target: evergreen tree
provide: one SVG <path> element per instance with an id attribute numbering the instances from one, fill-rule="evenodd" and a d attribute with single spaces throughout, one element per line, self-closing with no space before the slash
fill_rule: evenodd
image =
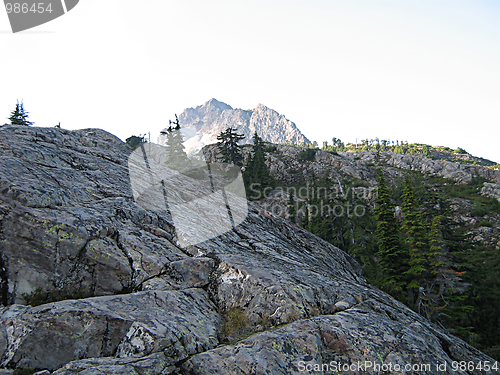
<path id="1" fill-rule="evenodd" d="M 258 190 L 260 198 L 264 196 L 264 190 L 268 187 L 274 188 L 275 184 L 275 180 L 271 175 L 266 163 L 263 140 L 255 132 L 253 139 L 253 150 L 247 161 L 247 164 L 243 173 L 243 177 L 248 191 L 251 190 L 254 194 Z"/>
<path id="2" fill-rule="evenodd" d="M 445 253 L 445 242 L 440 229 L 441 225 L 442 217 L 438 215 L 433 219 L 429 234 L 429 249 L 426 255 L 429 260 L 429 279 L 425 288 L 426 294 L 422 313 L 429 319 L 435 321 L 439 319 L 444 315 L 448 315 L 448 308 L 450 304 L 454 299 L 453 295 L 462 285 L 461 281 L 457 273 L 451 269 L 451 263 Z"/>
<path id="3" fill-rule="evenodd" d="M 408 304 L 421 314 L 426 315 L 429 308 L 429 295 L 431 292 L 433 280 L 435 276 L 431 274 L 430 269 L 432 261 L 430 258 L 431 254 L 427 233 L 420 210 L 419 210 L 411 180 L 408 176 L 405 180 L 403 195 L 403 205 L 402 209 L 404 214 L 403 224 L 401 228 L 405 236 L 410 258 L 409 263 L 410 268 L 405 273 L 408 277 L 407 293 L 408 299 Z"/>
<path id="4" fill-rule="evenodd" d="M 126 144 L 131 148 L 134 150 L 140 145 L 140 144 L 145 142 L 144 136 L 132 136 L 126 139 Z"/>
<path id="5" fill-rule="evenodd" d="M 295 201 L 293 192 L 290 192 L 289 197 L 288 205 L 289 211 L 289 220 L 294 223 L 296 222 L 296 218 L 297 212 L 296 203 Z"/>
<path id="6" fill-rule="evenodd" d="M 410 269 L 406 272 L 410 279 L 408 289 L 417 289 L 424 286 L 424 281 L 428 275 L 429 262 L 427 258 L 428 246 L 428 241 L 426 237 L 426 230 L 423 223 L 421 213 L 419 212 L 415 197 L 413 187 L 409 178 L 406 177 L 403 194 L 403 205 L 402 209 L 404 214 L 403 224 L 401 228 L 406 236 L 406 242 L 409 248 L 410 259 L 409 261 Z"/>
<path id="7" fill-rule="evenodd" d="M 183 140 L 182 134 L 180 130 L 181 128 L 176 114 L 176 121 L 174 122 L 170 120 L 169 122 L 169 126 L 166 130 L 160 133 L 166 137 L 164 144 L 166 151 L 166 160 L 164 161 L 166 166 L 177 171 L 182 172 L 188 171 L 191 167 L 191 163 L 184 149 Z"/>
<path id="8" fill-rule="evenodd" d="M 20 102 L 17 102 L 16 107 L 14 111 L 13 110 L 9 119 L 10 120 L 12 125 L 22 125 L 29 126 L 34 124 L 33 122 L 29 121 L 28 120 L 28 113 L 24 108 L 23 102 L 19 103 Z"/>
<path id="9" fill-rule="evenodd" d="M 243 157 L 239 143 L 245 136 L 236 132 L 236 130 L 231 127 L 221 132 L 216 138 L 220 141 L 217 143 L 219 151 L 222 155 L 220 159 L 225 163 L 232 164 L 238 166 L 242 166 Z"/>
<path id="10" fill-rule="evenodd" d="M 307 230 L 310 230 L 310 212 L 309 201 L 310 200 L 306 199 L 301 208 L 303 212 L 303 216 L 300 225 L 301 227 Z"/>
<path id="11" fill-rule="evenodd" d="M 384 289 L 393 293 L 393 295 L 401 295 L 404 286 L 403 275 L 407 268 L 408 255 L 401 243 L 400 239 L 398 235 L 399 231 L 388 189 L 385 182 L 385 178 L 379 169 L 377 178 L 378 182 L 378 196 L 375 202 L 376 206 L 374 212 L 377 222 L 377 228 L 376 232 L 379 241 L 377 255 L 381 273 L 383 278 L 381 281 L 381 285 Z"/>
<path id="12" fill-rule="evenodd" d="M 308 196 L 310 197 L 309 200 L 311 217 L 308 230 L 327 241 L 331 241 L 332 233 L 333 216 L 326 210 L 324 208 L 329 205 L 328 189 L 332 185 L 332 181 L 325 175 L 322 179 L 317 178 L 313 172 L 311 175 L 309 187 L 311 192 Z"/>

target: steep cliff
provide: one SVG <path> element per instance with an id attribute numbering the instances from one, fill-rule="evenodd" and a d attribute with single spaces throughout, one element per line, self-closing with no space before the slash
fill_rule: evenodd
<path id="1" fill-rule="evenodd" d="M 332 361 L 342 364 L 379 365 L 387 373 L 413 373 L 452 374 L 491 373 L 496 371 L 463 370 L 453 361 L 494 362 L 489 357 L 429 322 L 391 297 L 366 283 L 359 265 L 346 253 L 304 230 L 249 203 L 247 218 L 235 228 L 219 236 L 195 245 L 181 247 L 173 219 L 165 211 L 141 208 L 134 202 L 127 160 L 132 152 L 115 137 L 99 129 L 71 131 L 5 125 L 0 130 L 0 246 L 2 265 L 2 302 L 0 337 L 1 367 L 43 369 L 60 374 L 216 374 L 298 374 L 307 366 L 330 365 Z M 26 301 L 35 301 L 38 295 L 44 303 L 34 307 L 26 306 Z M 61 301 L 49 302 L 49 296 L 56 297 Z M 367 373 L 378 373 L 369 366 Z"/>

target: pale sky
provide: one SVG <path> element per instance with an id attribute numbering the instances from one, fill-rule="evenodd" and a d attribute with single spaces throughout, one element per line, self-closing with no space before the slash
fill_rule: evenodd
<path id="1" fill-rule="evenodd" d="M 64 129 L 100 127 L 122 138 L 149 132 L 153 140 L 175 114 L 215 98 L 236 108 L 251 109 L 261 103 L 276 110 L 295 123 L 308 138 L 319 142 L 337 137 L 348 143 L 363 138 L 386 138 L 466 149 L 472 154 L 500 162 L 500 1 L 495 0 L 141 0 L 80 0 L 79 4 L 64 16 L 28 31 L 12 35 L 6 12 L 0 11 L 0 123 L 5 123 L 18 98 L 23 101 L 35 126 L 54 126 L 60 121 Z"/>

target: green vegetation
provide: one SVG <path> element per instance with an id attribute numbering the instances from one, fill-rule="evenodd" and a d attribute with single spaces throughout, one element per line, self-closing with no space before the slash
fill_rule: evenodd
<path id="1" fill-rule="evenodd" d="M 484 220 L 480 221 L 477 225 L 479 227 L 493 227 L 493 224 L 490 222 L 486 220 Z"/>
<path id="2" fill-rule="evenodd" d="M 471 213 L 473 216 L 480 217 L 484 216 L 486 213 L 491 212 L 500 213 L 500 202 L 496 199 L 479 194 L 485 182 L 489 182 L 486 178 L 478 176 L 480 177 L 475 177 L 467 184 L 456 184 L 449 180 L 447 184 L 441 187 L 445 195 L 450 197 L 467 199 L 476 204 Z"/>
<path id="3" fill-rule="evenodd" d="M 222 334 L 224 335 L 225 341 L 241 340 L 250 334 L 249 323 L 244 311 L 240 308 L 231 308 L 227 313 L 222 328 Z"/>
<path id="4" fill-rule="evenodd" d="M 238 166 L 242 166 L 243 156 L 241 150 L 242 146 L 238 144 L 241 140 L 245 138 L 242 134 L 238 134 L 235 129 L 229 128 L 220 133 L 217 137 L 219 141 L 217 144 L 221 158 L 220 160 L 225 163 L 232 164 Z"/>
<path id="5" fill-rule="evenodd" d="M 166 151 L 166 158 L 164 162 L 166 166 L 179 172 L 185 172 L 191 170 L 191 163 L 184 149 L 183 138 L 180 130 L 181 128 L 177 115 L 175 115 L 176 121 L 169 121 L 169 127 L 160 133 L 165 136 L 164 144 Z"/>
<path id="6" fill-rule="evenodd" d="M 126 141 L 127 146 L 128 146 L 133 150 L 135 150 L 141 143 L 145 143 L 145 136 L 132 136 L 126 139 Z"/>
<path id="7" fill-rule="evenodd" d="M 464 150 L 465 149 L 459 147 L 458 149 L 457 147 L 457 149 L 453 151 L 453 153 L 458 154 L 468 154 L 468 152 Z"/>
<path id="8" fill-rule="evenodd" d="M 84 289 L 76 291 L 75 290 L 71 291 L 69 290 L 53 289 L 48 291 L 38 288 L 32 292 L 28 294 L 23 292 L 22 296 L 27 305 L 33 306 L 32 307 L 45 304 L 64 300 L 73 299 L 79 299 L 91 297 L 94 295 L 92 293 Z"/>
<path id="9" fill-rule="evenodd" d="M 317 150 L 317 149 L 310 148 L 306 148 L 299 153 L 299 160 L 302 161 L 306 162 L 309 161 L 314 161 Z"/>
<path id="10" fill-rule="evenodd" d="M 252 151 L 248 159 L 243 175 L 247 193 L 248 200 L 253 200 L 262 198 L 266 189 L 272 188 L 276 185 L 276 181 L 271 175 L 266 163 L 265 152 L 266 147 L 262 139 L 255 132 L 253 139 L 253 144 Z"/>
<path id="11" fill-rule="evenodd" d="M 288 202 L 290 217 L 295 219 L 298 224 L 352 255 L 362 266 L 368 282 L 384 290 L 422 315 L 434 322 L 444 326 L 476 347 L 497 358 L 500 347 L 500 258 L 494 246 L 488 246 L 472 239 L 471 231 L 479 227 L 493 227 L 491 219 L 484 218 L 476 223 L 466 221 L 456 222 L 451 219 L 458 208 L 451 208 L 457 198 L 475 204 L 464 215 L 492 216 L 500 213 L 498 201 L 481 195 L 480 191 L 486 179 L 478 176 L 467 184 L 459 184 L 451 180 L 415 172 L 407 171 L 404 177 L 387 177 L 380 172 L 378 176 L 378 193 L 376 198 L 368 193 L 370 188 L 368 183 L 356 179 L 333 181 L 327 177 L 331 173 L 325 170 L 325 177 L 312 175 L 299 186 L 293 186 Z M 356 207 L 365 207 L 359 216 L 353 213 Z"/>
<path id="12" fill-rule="evenodd" d="M 402 299 L 404 283 L 403 274 L 408 272 L 408 254 L 403 247 L 400 240 L 398 224 L 394 212 L 394 208 L 388 191 L 383 173 L 379 170 L 378 175 L 378 196 L 375 202 L 376 206 L 374 213 L 377 223 L 377 228 L 376 233 L 379 240 L 377 253 L 378 261 L 382 278 L 379 282 L 384 289 Z"/>
<path id="13" fill-rule="evenodd" d="M 20 102 L 17 102 L 15 110 L 11 111 L 11 115 L 8 119 L 10 120 L 12 125 L 22 125 L 29 126 L 34 124 L 33 122 L 29 121 L 28 120 L 28 112 L 24 109 L 24 105 L 23 102 L 19 103 Z"/>
<path id="14" fill-rule="evenodd" d="M 435 160 L 444 160 L 484 166 L 494 169 L 500 169 L 500 164 L 498 164 L 482 158 L 474 157 L 461 147 L 454 149 L 444 146 L 434 146 L 418 143 L 408 143 L 408 141 L 399 140 L 393 141 L 378 138 L 370 139 L 363 139 L 358 143 L 351 143 L 345 144 L 339 139 L 334 137 L 332 140 L 332 145 L 329 145 L 327 140 L 323 142 L 322 150 L 337 155 L 339 151 L 356 153 L 372 151 L 379 152 L 391 152 L 399 154 L 417 155 L 420 154 Z M 291 142 L 286 142 L 283 144 L 291 145 L 305 149 L 318 149 L 316 142 L 298 144 Z"/>
<path id="15" fill-rule="evenodd" d="M 294 194 L 292 190 L 289 195 L 288 206 L 289 216 L 289 220 L 294 223 L 296 223 L 297 212 L 295 199 L 294 198 Z"/>
<path id="16" fill-rule="evenodd" d="M 382 289 L 430 320 L 444 327 L 495 358 L 500 358 L 500 258 L 494 245 L 489 245 L 473 239 L 478 238 L 474 231 L 481 227 L 496 228 L 493 220 L 500 212 L 500 204 L 497 200 L 479 194 L 487 179 L 475 176 L 468 184 L 459 184 L 452 180 L 412 171 L 404 171 L 402 178 L 378 172 L 378 191 L 376 195 L 371 193 L 372 185 L 366 181 L 349 177 L 342 180 L 330 180 L 331 171 L 324 171 L 324 176 L 310 175 L 304 179 L 301 169 L 288 172 L 295 177 L 294 185 L 280 187 L 288 192 L 288 212 L 290 220 L 352 255 L 364 269 L 364 274 L 368 282 Z M 471 156 L 462 149 L 377 140 L 363 140 L 361 145 L 345 144 L 334 139 L 334 146 L 324 142 L 321 150 L 329 152 L 390 151 L 405 154 L 421 154 L 436 159 L 492 165 L 489 161 Z M 318 151 L 314 144 L 303 145 L 297 159 L 305 164 L 313 161 Z M 476 220 L 454 221 L 458 209 L 460 216 L 476 217 Z M 366 167 L 377 168 L 384 164 L 378 157 L 374 163 L 365 163 Z"/>
<path id="17" fill-rule="evenodd" d="M 38 371 L 36 370 L 27 368 L 25 369 L 16 369 L 13 371 L 13 375 L 31 375 L 36 373 Z"/>

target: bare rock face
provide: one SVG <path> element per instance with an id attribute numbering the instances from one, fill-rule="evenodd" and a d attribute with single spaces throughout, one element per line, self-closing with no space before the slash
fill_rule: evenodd
<path id="1" fill-rule="evenodd" d="M 493 361 L 486 356 L 423 318 L 365 281 L 360 266 L 346 253 L 304 230 L 249 203 L 247 218 L 233 230 L 198 244 L 181 248 L 173 222 L 165 211 L 140 208 L 133 200 L 126 160 L 131 152 L 116 138 L 101 130 L 92 129 L 73 131 L 4 125 L 0 131 L 0 237 L 2 311 L 0 323 L 0 362 L 2 367 L 54 371 L 58 374 L 195 374 L 300 373 L 301 364 L 325 363 L 334 360 L 345 362 L 367 361 L 398 364 L 432 363 L 426 374 L 457 373 L 448 365 L 454 361 Z M 66 299 L 33 307 L 24 305 L 41 291 Z M 369 169 L 356 169 L 347 158 L 335 156 L 333 160 L 340 169 L 353 168 L 350 172 L 371 178 Z M 323 166 L 330 163 L 330 155 L 318 154 L 316 162 Z M 435 368 L 438 363 L 448 363 L 446 372 Z M 237 343 L 224 345 L 230 335 Z"/>
<path id="2" fill-rule="evenodd" d="M 442 160 L 433 160 L 423 155 L 405 155 L 390 153 L 384 153 L 385 161 L 390 165 L 400 168 L 414 170 L 422 172 L 428 172 L 446 178 L 452 179 L 460 183 L 467 183 L 471 181 L 474 176 L 482 176 L 489 180 L 500 181 L 500 171 L 487 168 L 487 167 L 471 165 Z"/>
<path id="3" fill-rule="evenodd" d="M 376 374 L 381 373 L 398 374 L 402 373 L 451 374 L 467 374 L 467 371 L 453 371 L 453 358 L 468 357 L 476 354 L 469 348 L 453 342 L 450 337 L 408 317 L 404 319 L 381 319 L 381 310 L 393 317 L 399 315 L 399 311 L 370 300 L 333 315 L 324 316 L 298 321 L 277 330 L 257 334 L 236 344 L 215 349 L 194 356 L 184 363 L 182 367 L 188 374 L 241 374 L 258 373 L 281 374 L 320 373 L 331 373 Z M 436 371 L 437 366 L 448 371 Z M 380 308 L 379 312 L 374 312 L 372 308 Z"/>
<path id="4" fill-rule="evenodd" d="M 295 124 L 277 112 L 261 104 L 254 109 L 250 110 L 234 109 L 230 106 L 215 99 L 211 99 L 203 105 L 193 108 L 189 108 L 183 111 L 179 117 L 179 121 L 184 134 L 186 149 L 188 152 L 199 149 L 206 145 L 217 142 L 217 136 L 223 131 L 230 127 L 237 128 L 239 133 L 245 135 L 244 143 L 250 143 L 255 132 L 257 131 L 260 137 L 265 141 L 275 143 L 293 142 L 296 143 L 309 143 L 309 141 L 300 131 Z M 160 136 L 158 140 L 160 144 L 164 141 L 164 137 Z"/>
<path id="5" fill-rule="evenodd" d="M 3 328 L 6 335 L 8 345 L 3 348 L 2 366 L 14 366 L 22 368 L 39 368 L 54 370 L 75 359 L 113 356 L 117 358 L 140 357 L 162 351 L 169 354 L 169 365 L 186 358 L 190 355 L 213 348 L 218 344 L 217 335 L 217 327 L 221 323 L 215 307 L 204 291 L 197 289 L 187 289 L 182 292 L 174 291 L 150 291 L 124 295 L 91 298 L 80 300 L 68 300 L 21 310 L 15 305 L 4 309 L 2 314 Z"/>
<path id="6" fill-rule="evenodd" d="M 481 191 L 482 194 L 490 197 L 495 198 L 500 201 L 500 183 L 485 183 Z"/>

